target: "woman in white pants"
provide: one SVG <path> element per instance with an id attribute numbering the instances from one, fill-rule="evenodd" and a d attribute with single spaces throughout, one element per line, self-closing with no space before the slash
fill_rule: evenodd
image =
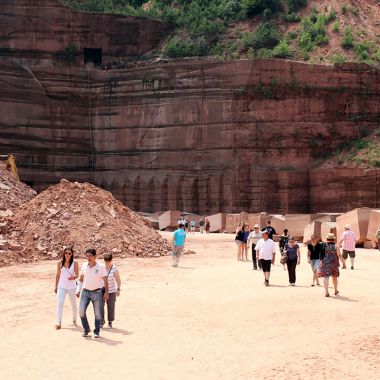
<path id="1" fill-rule="evenodd" d="M 77 310 L 76 297 L 76 280 L 78 277 L 79 269 L 78 262 L 74 261 L 74 252 L 72 247 L 69 246 L 64 248 L 62 260 L 57 263 L 56 279 L 55 284 L 55 292 L 57 295 L 57 325 L 55 326 L 57 330 L 61 328 L 63 309 L 66 293 L 69 297 L 72 309 L 72 320 L 74 325 L 76 325 Z"/>

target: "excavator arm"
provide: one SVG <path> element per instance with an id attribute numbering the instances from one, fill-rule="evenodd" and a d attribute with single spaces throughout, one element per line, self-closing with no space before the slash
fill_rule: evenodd
<path id="1" fill-rule="evenodd" d="M 16 163 L 15 158 L 13 154 L 12 154 L 5 155 L 0 155 L 0 158 L 4 159 L 5 157 L 6 161 L 6 169 L 12 172 L 17 179 L 19 179 L 19 177 Z"/>

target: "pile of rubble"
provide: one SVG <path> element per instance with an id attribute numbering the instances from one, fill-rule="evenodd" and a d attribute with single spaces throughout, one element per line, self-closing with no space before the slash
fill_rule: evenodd
<path id="1" fill-rule="evenodd" d="M 15 177 L 10 171 L 6 170 L 6 166 L 5 163 L 0 161 L 0 219 L 3 218 L 4 219 L 12 216 L 15 211 L 23 204 L 27 202 L 36 196 L 36 192 L 28 186 Z"/>
<path id="2" fill-rule="evenodd" d="M 157 257 L 168 254 L 171 248 L 168 242 L 164 239 L 143 219 L 114 198 L 111 193 L 88 183 L 73 183 L 63 179 L 59 184 L 50 187 L 18 210 L 13 217 L 7 236 L 9 245 L 14 245 L 12 251 L 16 252 L 21 261 L 45 258 L 47 259 L 56 258 L 60 255 L 63 246 L 72 244 L 77 255 L 83 255 L 87 247 L 95 248 L 100 255 L 109 252 L 118 257 L 136 256 Z M 8 257 L 8 263 L 0 262 L 0 266 L 7 264 L 15 258 Z M 0 255 L 4 260 L 7 255 Z M 16 242 L 21 242 L 16 248 Z"/>
<path id="3" fill-rule="evenodd" d="M 34 198 L 37 194 L 35 191 L 15 177 L 13 173 L 7 170 L 5 162 L 0 162 L 0 266 L 15 262 L 23 262 L 30 261 L 27 253 L 22 245 L 15 236 L 11 236 L 7 235 L 9 229 L 9 225 L 14 214 L 22 205 Z"/>

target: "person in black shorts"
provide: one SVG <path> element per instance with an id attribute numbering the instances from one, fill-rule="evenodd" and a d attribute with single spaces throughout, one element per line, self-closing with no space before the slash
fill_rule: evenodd
<path id="1" fill-rule="evenodd" d="M 277 234 L 275 229 L 271 226 L 271 222 L 269 219 L 267 222 L 267 226 L 262 228 L 261 231 L 267 231 L 269 235 L 269 239 L 273 240 L 273 235 L 276 235 Z"/>

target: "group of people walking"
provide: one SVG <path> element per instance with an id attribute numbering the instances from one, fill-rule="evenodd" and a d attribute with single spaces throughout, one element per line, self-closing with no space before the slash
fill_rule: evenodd
<path id="1" fill-rule="evenodd" d="M 196 221 L 193 217 L 189 222 L 189 218 L 181 217 L 178 221 L 178 226 L 181 224 L 186 233 L 190 233 L 195 234 L 196 228 Z M 201 218 L 198 223 L 199 229 L 199 231 L 201 234 L 210 232 L 210 226 L 211 226 L 210 222 L 208 218 L 204 219 L 205 218 Z"/>
<path id="2" fill-rule="evenodd" d="M 120 295 L 121 285 L 120 275 L 117 266 L 112 263 L 113 257 L 111 253 L 103 255 L 104 265 L 97 261 L 95 249 L 86 249 L 86 260 L 79 271 L 79 263 L 74 258 L 74 249 L 69 246 L 64 248 L 62 260 L 57 263 L 55 286 L 55 292 L 57 295 L 57 323 L 55 327 L 57 330 L 61 329 L 62 321 L 63 308 L 66 296 L 67 294 L 70 300 L 72 312 L 72 321 L 75 326 L 77 322 L 77 304 L 76 298 L 80 298 L 79 305 L 79 314 L 83 328 L 83 336 L 88 337 L 90 333 L 90 328 L 86 313 L 89 304 L 92 303 L 95 316 L 95 328 L 93 332 L 94 338 L 99 338 L 100 330 L 105 323 L 105 305 L 107 305 L 107 315 L 108 327 L 113 328 L 112 324 L 115 319 L 115 311 L 116 297 Z"/>
<path id="3" fill-rule="evenodd" d="M 311 286 L 320 286 L 319 278 L 323 278 L 323 283 L 326 298 L 330 296 L 328 288 L 330 276 L 332 279 L 335 295 L 339 295 L 338 286 L 338 282 L 340 263 L 342 264 L 342 269 L 346 269 L 346 259 L 350 258 L 351 270 L 354 270 L 355 252 L 356 237 L 348 223 L 338 243 L 336 242 L 334 233 L 329 233 L 326 237 L 324 242 L 320 241 L 319 237 L 314 234 L 311 238 L 311 242 L 307 246 L 307 259 L 312 271 L 312 282 Z M 269 286 L 271 266 L 275 264 L 276 252 L 276 248 L 273 237 L 276 233 L 269 220 L 266 226 L 261 229 L 259 225 L 255 224 L 251 232 L 247 224 L 239 225 L 236 230 L 235 240 L 237 247 L 237 261 L 248 261 L 248 252 L 250 244 L 252 244 L 252 256 L 253 270 L 261 269 L 264 274 L 264 282 L 265 286 Z M 299 245 L 296 242 L 294 237 L 288 234 L 288 230 L 284 229 L 279 241 L 280 257 L 280 262 L 288 272 L 289 286 L 295 286 L 296 282 L 296 268 L 301 262 L 301 254 Z M 340 247 L 343 249 L 341 254 Z"/>

